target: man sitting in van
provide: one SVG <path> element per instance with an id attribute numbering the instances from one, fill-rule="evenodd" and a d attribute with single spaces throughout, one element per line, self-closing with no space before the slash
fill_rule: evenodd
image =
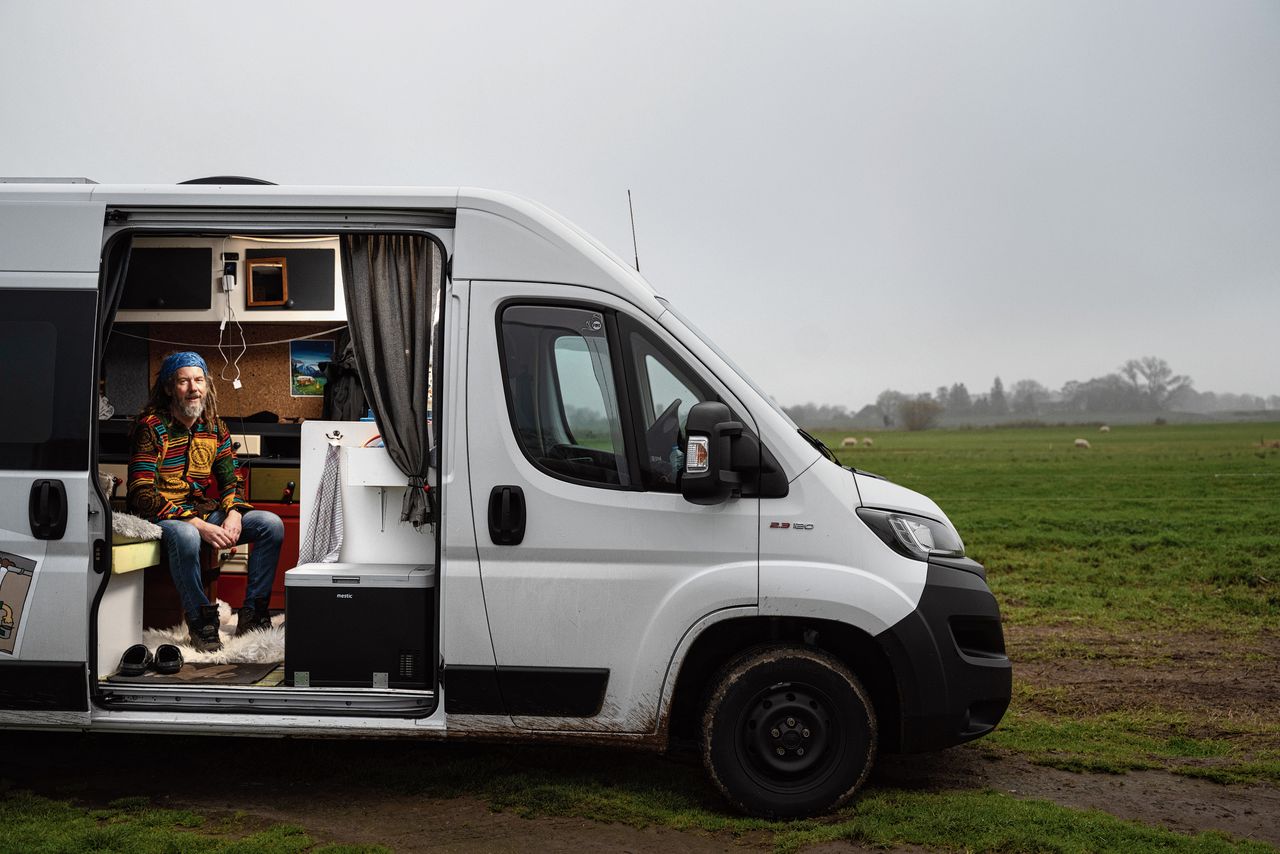
<path id="1" fill-rule="evenodd" d="M 248 561 L 248 578 L 243 606 L 239 609 L 236 635 L 270 626 L 269 601 L 284 532 L 283 524 L 277 514 L 255 509 L 244 499 L 242 482 L 236 470 L 230 432 L 216 412 L 216 395 L 204 359 L 195 352 L 176 352 L 163 359 L 148 403 L 135 423 L 128 481 L 128 510 L 157 523 L 163 530 L 161 542 L 180 598 L 192 645 L 199 651 L 221 650 L 217 607 L 207 600 L 201 582 L 200 551 L 203 542 L 222 550 L 243 542 L 255 544 Z"/>

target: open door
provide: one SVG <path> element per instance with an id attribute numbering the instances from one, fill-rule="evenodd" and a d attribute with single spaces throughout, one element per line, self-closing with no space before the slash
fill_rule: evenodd
<path id="1" fill-rule="evenodd" d="M 93 554 L 105 554 L 104 509 L 89 479 L 95 395 L 94 357 L 97 323 L 98 255 L 102 232 L 102 207 L 62 198 L 37 202 L 0 200 L 0 313 L 0 425 L 0 721 L 30 721 L 33 713 L 88 713 L 88 631 L 90 607 L 101 577 L 95 570 Z M 105 557 L 96 569 L 105 570 Z"/>

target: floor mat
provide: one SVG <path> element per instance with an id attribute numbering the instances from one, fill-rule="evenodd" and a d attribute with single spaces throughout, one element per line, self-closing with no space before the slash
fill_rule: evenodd
<path id="1" fill-rule="evenodd" d="M 281 666 L 275 663 L 187 663 L 176 674 L 161 674 L 150 671 L 138 676 L 123 676 L 115 673 L 104 681 L 113 684 L 134 684 L 145 685 L 168 684 L 235 685 L 253 685 Z"/>

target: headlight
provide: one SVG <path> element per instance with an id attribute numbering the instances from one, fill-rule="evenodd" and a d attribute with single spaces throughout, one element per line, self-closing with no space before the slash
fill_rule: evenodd
<path id="1" fill-rule="evenodd" d="M 962 557 L 964 553 L 964 546 L 957 532 L 947 524 L 931 519 L 910 514 L 865 508 L 857 508 L 857 514 L 887 545 L 905 556 L 921 560 L 928 560 L 929 556 Z"/>

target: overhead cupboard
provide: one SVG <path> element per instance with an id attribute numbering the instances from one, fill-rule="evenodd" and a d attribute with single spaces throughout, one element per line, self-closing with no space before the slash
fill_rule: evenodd
<path id="1" fill-rule="evenodd" d="M 329 236 L 273 238 L 242 235 L 225 237 L 139 237 L 134 239 L 117 319 L 122 322 L 173 321 L 221 321 L 231 316 L 241 322 L 292 322 L 342 320 L 346 319 L 338 238 Z"/>

